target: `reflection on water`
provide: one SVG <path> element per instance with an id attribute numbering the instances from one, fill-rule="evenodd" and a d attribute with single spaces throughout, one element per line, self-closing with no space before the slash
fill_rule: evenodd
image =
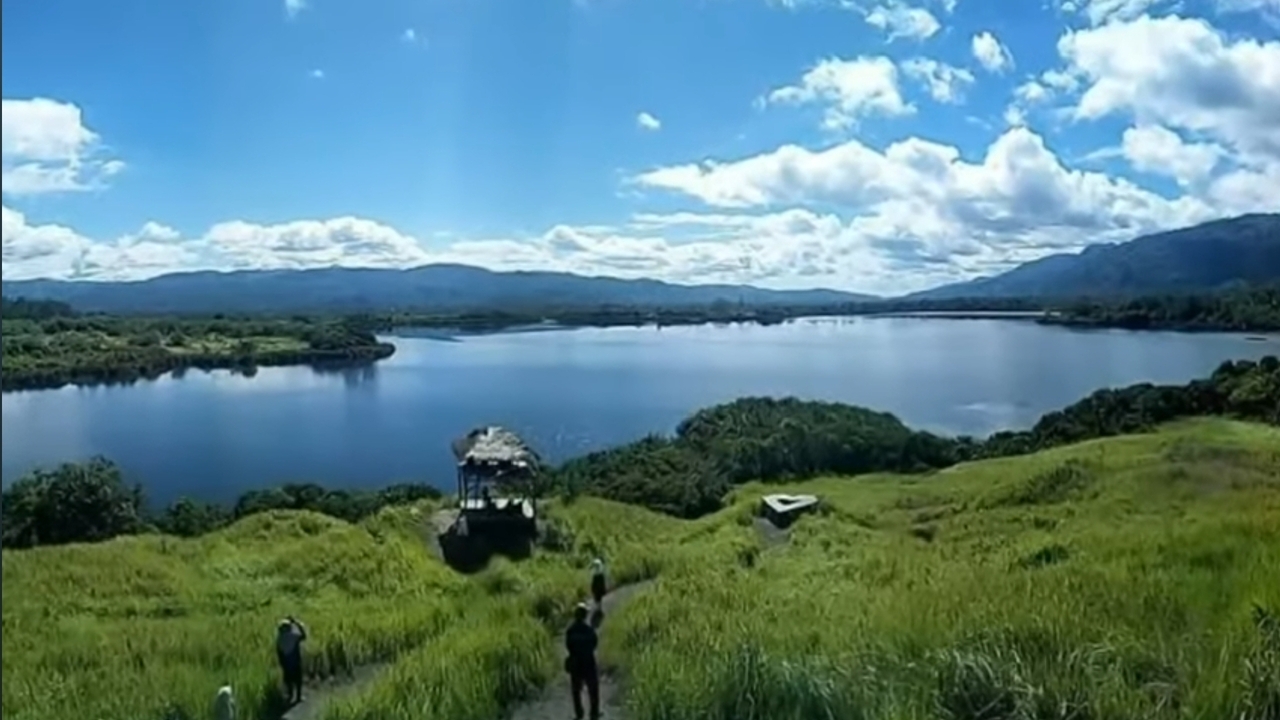
<path id="1" fill-rule="evenodd" d="M 377 378 L 378 368 L 377 364 L 365 362 L 352 364 L 327 364 L 310 366 L 311 370 L 318 376 L 340 376 L 343 380 L 344 387 L 355 388 L 375 382 Z"/>
<path id="2" fill-rule="evenodd" d="M 1276 354 L 1276 342 L 1249 342 L 1244 336 L 1074 330 L 1012 321 L 972 320 L 840 318 L 806 320 L 765 327 L 750 325 L 589 329 L 464 336 L 453 342 L 396 336 L 396 355 L 377 364 L 178 372 L 135 384 L 7 393 L 3 394 L 3 476 L 6 483 L 35 467 L 102 454 L 119 462 L 130 478 L 143 482 L 154 499 L 163 503 L 181 494 L 228 501 L 247 489 L 298 479 L 354 488 L 423 479 L 447 488 L 454 473 L 449 441 L 476 426 L 501 423 L 522 434 L 552 462 L 673 428 L 697 408 L 750 395 L 793 396 L 847 402 L 894 413 L 912 426 L 941 433 L 982 436 L 997 430 L 1030 426 L 1043 413 L 1075 401 L 1096 389 L 1147 381 L 1168 384 L 1206 375 L 1224 360 Z"/>

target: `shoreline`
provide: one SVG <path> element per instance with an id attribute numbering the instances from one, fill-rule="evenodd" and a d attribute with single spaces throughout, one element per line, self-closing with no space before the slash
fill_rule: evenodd
<path id="1" fill-rule="evenodd" d="M 315 350 L 274 352 L 248 358 L 226 355 L 188 355 L 171 353 L 163 357 L 148 358 L 146 367 L 127 366 L 87 368 L 69 373 L 60 371 L 42 374 L 4 375 L 0 381 L 0 393 L 8 393 L 56 390 L 69 386 L 82 388 L 125 386 L 140 382 L 156 380 L 168 374 L 196 369 L 205 371 L 224 370 L 238 371 L 252 377 L 260 367 L 361 367 L 376 363 L 392 356 L 396 351 L 395 344 L 382 342 L 372 346 L 363 346 L 342 350 Z"/>
<path id="2" fill-rule="evenodd" d="M 164 358 L 149 359 L 144 369 L 126 365 L 113 368 L 87 368 L 80 375 L 46 377 L 38 375 L 0 375 L 0 393 L 55 390 L 67 387 L 115 387 L 159 379 L 167 374 L 194 369 L 205 371 L 223 370 L 244 371 L 251 377 L 261 367 L 364 367 L 392 357 L 397 350 L 394 339 L 423 339 L 441 342 L 459 342 L 470 337 L 571 331 L 584 329 L 690 327 L 748 324 L 765 327 L 815 319 L 914 319 L 929 320 L 1033 322 L 1040 325 L 1078 331 L 1120 330 L 1135 333 L 1181 333 L 1199 335 L 1239 335 L 1254 343 L 1280 343 L 1280 330 L 1194 325 L 1164 324 L 1133 327 L 1118 323 L 1096 322 L 1073 319 L 1052 311 L 903 311 L 881 313 L 801 314 L 778 319 L 744 317 L 656 321 L 632 317 L 576 322 L 547 319 L 540 322 L 518 322 L 467 327 L 459 325 L 425 324 L 396 325 L 378 329 L 381 342 L 373 346 L 359 346 L 342 350 L 276 352 L 248 359 L 227 355 L 220 356 L 172 354 Z"/>
<path id="3" fill-rule="evenodd" d="M 1057 446 L 1092 439 L 1147 432 L 1164 423 L 1191 417 L 1225 417 L 1267 423 L 1280 419 L 1241 417 L 1226 406 L 1200 406 L 1202 386 L 1234 382 L 1239 376 L 1274 373 L 1280 362 L 1274 354 L 1259 360 L 1228 360 L 1207 376 L 1179 384 L 1139 383 L 1120 388 L 1099 388 L 1065 406 L 1044 412 L 1036 421 L 1022 427 L 996 431 L 983 436 L 935 433 L 905 424 L 896 414 L 842 402 L 803 400 L 793 397 L 744 397 L 691 411 L 673 432 L 649 436 L 568 457 L 557 463 L 545 463 L 544 472 L 550 486 L 562 493 L 585 488 L 573 476 L 594 463 L 635 451 L 650 442 L 670 448 L 689 441 L 679 428 L 691 423 L 714 427 L 716 414 L 733 413 L 733 407 L 755 404 L 767 406 L 748 413 L 773 410 L 784 418 L 805 418 L 807 410 L 822 406 L 824 419 L 831 410 L 859 415 L 858 423 L 874 419 L 888 423 L 915 440 L 905 441 L 904 449 L 914 442 L 946 444 L 951 450 L 930 449 L 929 454 L 934 462 L 922 468 L 877 467 L 847 474 L 865 474 L 871 472 L 899 472 L 905 475 L 939 471 L 969 461 L 1024 455 Z M 287 482 L 247 490 L 231 503 L 195 498 L 191 501 L 222 511 L 233 511 L 249 498 L 269 496 L 273 490 L 308 487 L 324 493 L 342 495 L 374 495 L 406 488 L 429 488 L 443 497 L 450 497 L 447 479 L 442 487 L 427 478 L 422 482 L 396 482 L 364 487 Z M 1173 414 L 1132 425 L 1129 417 L 1119 424 L 1084 425 L 1081 416 L 1091 418 L 1099 402 L 1109 408 L 1121 398 L 1142 408 L 1138 395 L 1149 395 L 1167 405 L 1160 411 Z M 81 460 L 34 468 L 6 483 L 5 492 L 22 479 L 61 468 L 95 462 Z M 1180 411 L 1169 410 L 1194 394 L 1196 399 Z M 647 507 L 645 503 L 610 496 L 619 501 Z M 757 473 L 759 481 L 768 481 L 764 474 Z M 739 433 L 750 432 L 734 425 Z M 726 491 L 739 483 L 729 482 Z M 599 469 L 588 469 L 589 475 Z"/>

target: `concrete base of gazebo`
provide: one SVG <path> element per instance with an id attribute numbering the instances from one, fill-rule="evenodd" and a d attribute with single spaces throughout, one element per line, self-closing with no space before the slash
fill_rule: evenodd
<path id="1" fill-rule="evenodd" d="M 772 494 L 762 497 L 760 509 L 760 515 L 779 528 L 789 527 L 800 516 L 816 509 L 819 503 L 819 498 L 814 495 L 798 495 Z"/>

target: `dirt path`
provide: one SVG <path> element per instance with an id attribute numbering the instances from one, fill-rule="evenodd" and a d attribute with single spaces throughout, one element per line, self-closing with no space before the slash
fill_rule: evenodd
<path id="1" fill-rule="evenodd" d="M 383 664 L 371 664 L 357 667 L 350 676 L 341 675 L 308 685 L 304 688 L 303 702 L 292 707 L 280 716 L 280 720 L 319 720 L 327 706 L 336 699 L 358 692 L 373 682 L 387 666 Z"/>
<path id="2" fill-rule="evenodd" d="M 440 543 L 439 536 L 448 531 L 458 517 L 458 510 L 444 509 L 434 513 L 424 522 L 422 532 L 424 541 L 434 556 L 442 562 L 445 561 L 444 553 Z"/>
<path id="3" fill-rule="evenodd" d="M 537 699 L 517 706 L 509 713 L 508 720 L 574 720 L 569 679 L 565 673 L 559 673 L 555 679 L 546 687 Z M 617 675 L 602 667 L 600 681 L 600 705 L 603 719 L 614 720 L 622 718 L 621 694 Z M 619 587 L 608 593 L 603 600 L 603 614 L 601 624 L 606 623 L 632 598 L 650 586 L 653 581 L 649 580 Z M 557 642 L 562 657 L 564 653 L 563 642 Z M 585 691 L 583 697 L 584 707 L 588 704 Z"/>

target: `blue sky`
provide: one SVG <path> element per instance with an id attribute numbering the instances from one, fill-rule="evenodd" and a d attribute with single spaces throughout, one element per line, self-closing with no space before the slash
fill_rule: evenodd
<path id="1" fill-rule="evenodd" d="M 1093 0 L 995 3 L 972 0 L 381 0 L 195 0 L 11 0 L 4 9 L 4 277 L 137 278 L 175 270 L 352 265 L 399 267 L 439 261 L 669 279 L 896 292 L 992 272 L 1037 255 L 1239 212 L 1280 209 L 1280 0 Z"/>

